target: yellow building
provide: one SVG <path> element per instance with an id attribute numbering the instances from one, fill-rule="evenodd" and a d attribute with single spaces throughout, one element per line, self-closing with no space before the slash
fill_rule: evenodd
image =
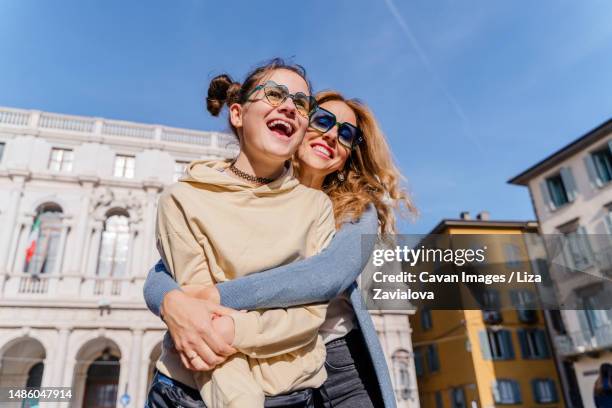
<path id="1" fill-rule="evenodd" d="M 416 369 L 421 406 L 425 408 L 487 408 L 500 406 L 558 408 L 565 406 L 542 311 L 509 309 L 503 305 L 522 301 L 522 293 L 536 290 L 533 283 L 505 287 L 497 293 L 491 290 L 493 300 L 489 310 L 430 310 L 422 307 L 411 318 Z M 460 220 L 443 220 L 427 237 L 431 239 L 454 242 L 461 240 L 460 235 L 476 235 L 487 234 L 488 252 L 492 258 L 506 259 L 498 262 L 517 262 L 521 270 L 531 271 L 529 262 L 520 263 L 528 258 L 526 244 L 518 245 L 537 233 L 537 222 L 490 221 L 486 213 L 480 213 L 477 220 L 471 220 L 465 212 Z M 514 237 L 509 243 L 502 244 L 503 236 Z M 508 260 L 508 253 L 516 255 L 515 261 Z M 502 239 L 491 239 L 492 235 Z"/>

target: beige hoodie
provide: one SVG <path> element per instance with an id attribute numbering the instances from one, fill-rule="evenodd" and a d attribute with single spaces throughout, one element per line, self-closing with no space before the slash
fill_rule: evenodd
<path id="1" fill-rule="evenodd" d="M 255 187 L 224 172 L 229 165 L 228 161 L 195 161 L 189 167 L 187 176 L 164 190 L 159 201 L 157 227 L 157 245 L 165 263 L 179 284 L 214 284 L 288 263 L 317 254 L 329 243 L 334 232 L 334 221 L 331 201 L 324 193 L 301 185 L 290 168 L 280 178 L 269 184 Z M 298 389 L 321 386 L 326 377 L 324 367 L 325 347 L 317 331 L 325 318 L 326 304 L 277 309 L 234 313 L 235 329 L 234 346 L 248 357 L 253 374 L 267 395 L 276 395 Z M 199 388 L 193 378 L 193 373 L 183 367 L 178 354 L 171 350 L 164 350 L 156 366 L 163 374 L 194 388 Z"/>

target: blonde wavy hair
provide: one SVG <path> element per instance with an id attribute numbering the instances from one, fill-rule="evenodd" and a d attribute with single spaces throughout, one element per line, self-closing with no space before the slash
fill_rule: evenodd
<path id="1" fill-rule="evenodd" d="M 364 103 L 357 99 L 347 99 L 339 92 L 333 90 L 321 91 L 315 95 L 318 105 L 332 101 L 339 101 L 344 103 L 352 109 L 357 119 L 357 126 L 361 129 L 364 141 L 352 150 L 342 170 L 344 181 L 340 181 L 337 171 L 326 177 L 323 184 L 323 191 L 328 194 L 333 204 L 337 227 L 349 220 L 357 220 L 371 202 L 376 209 L 382 233 L 396 233 L 396 223 L 394 210 L 398 210 L 401 215 L 408 213 L 416 215 L 417 211 L 410 198 L 408 193 L 400 186 L 400 182 L 403 178 L 395 165 L 387 142 L 372 112 Z M 294 156 L 294 167 L 299 175 L 299 164 Z"/>

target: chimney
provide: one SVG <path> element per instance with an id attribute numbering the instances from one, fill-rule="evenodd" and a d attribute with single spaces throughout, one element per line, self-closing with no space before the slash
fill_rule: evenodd
<path id="1" fill-rule="evenodd" d="M 490 213 L 487 211 L 481 211 L 481 212 L 477 214 L 477 219 L 483 221 L 488 221 L 490 218 Z"/>
<path id="2" fill-rule="evenodd" d="M 471 220 L 471 216 L 469 211 L 464 211 L 460 213 L 460 219 L 463 220 Z"/>

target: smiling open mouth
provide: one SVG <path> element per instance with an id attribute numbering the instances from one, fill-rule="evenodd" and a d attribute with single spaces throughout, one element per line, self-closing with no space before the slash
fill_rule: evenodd
<path id="1" fill-rule="evenodd" d="M 311 146 L 315 153 L 323 157 L 329 158 L 329 159 L 333 158 L 334 154 L 333 150 L 327 146 L 317 143 L 316 143 L 312 145 Z"/>
<path id="2" fill-rule="evenodd" d="M 293 126 L 288 122 L 281 120 L 277 119 L 271 121 L 267 123 L 268 128 L 275 133 L 280 136 L 291 137 L 294 132 Z"/>

